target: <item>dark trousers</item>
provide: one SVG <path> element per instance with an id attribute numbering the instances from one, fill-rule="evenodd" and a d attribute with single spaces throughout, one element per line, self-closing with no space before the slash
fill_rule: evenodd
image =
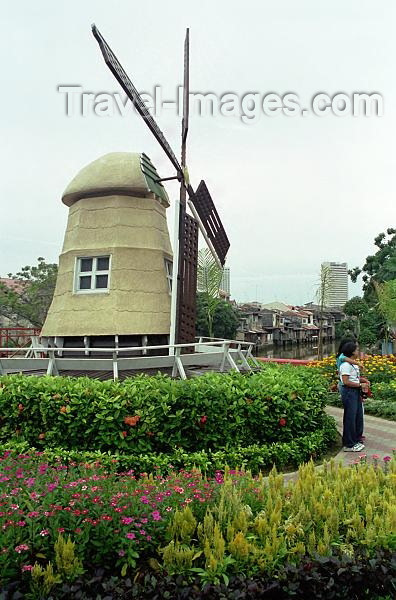
<path id="1" fill-rule="evenodd" d="M 345 386 L 342 386 L 342 400 L 344 409 L 343 422 L 343 444 L 347 447 L 352 447 L 358 442 L 363 432 L 363 411 L 359 388 L 353 388 Z"/>

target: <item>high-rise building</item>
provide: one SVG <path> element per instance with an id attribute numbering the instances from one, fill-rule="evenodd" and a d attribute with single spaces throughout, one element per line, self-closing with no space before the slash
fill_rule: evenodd
<path id="1" fill-rule="evenodd" d="M 348 268 L 347 263 L 325 262 L 321 264 L 322 275 L 327 272 L 327 282 L 325 296 L 325 304 L 329 307 L 343 307 L 348 300 Z"/>
<path id="2" fill-rule="evenodd" d="M 220 290 L 225 293 L 225 294 L 228 298 L 230 295 L 230 268 L 228 267 L 224 267 L 223 269 L 223 273 L 220 285 Z"/>

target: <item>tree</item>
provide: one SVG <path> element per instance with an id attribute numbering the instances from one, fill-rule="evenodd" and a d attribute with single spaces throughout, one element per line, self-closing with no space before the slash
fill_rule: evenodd
<path id="1" fill-rule="evenodd" d="M 36 327 L 41 329 L 53 297 L 56 281 L 58 269 L 57 264 L 53 263 L 46 263 L 44 258 L 39 257 L 37 266 L 25 266 L 19 272 L 14 275 L 10 273 L 8 277 L 14 280 L 15 285 L 12 289 L 0 284 L 0 314 L 12 319 L 14 318 L 26 320 Z"/>
<path id="2" fill-rule="evenodd" d="M 345 319 L 336 324 L 335 331 L 335 335 L 337 339 L 348 338 L 352 338 L 356 337 L 356 319 L 350 317 Z"/>
<path id="3" fill-rule="evenodd" d="M 351 318 L 346 321 L 354 323 L 353 332 L 363 347 L 371 346 L 377 343 L 381 337 L 381 333 L 384 325 L 384 320 L 379 311 L 377 305 L 373 306 L 369 305 L 364 298 L 356 296 L 344 304 L 344 313 Z M 342 327 L 348 328 L 347 323 Z"/>
<path id="4" fill-rule="evenodd" d="M 392 338 L 396 332 L 396 279 L 393 279 L 380 284 L 375 281 L 373 282 L 375 287 L 378 299 L 378 309 L 384 320 L 385 324 L 384 331 L 386 344 L 391 334 Z"/>
<path id="5" fill-rule="evenodd" d="M 209 335 L 208 310 L 206 294 L 201 293 L 197 293 L 197 313 L 196 326 L 197 334 L 206 337 L 214 337 L 226 339 L 235 339 L 237 329 L 239 322 L 239 317 L 237 312 L 229 302 L 219 299 L 213 314 L 212 325 L 212 335 Z"/>
<path id="6" fill-rule="evenodd" d="M 358 296 L 356 296 L 351 299 L 345 303 L 344 308 L 344 313 L 348 316 L 355 317 L 356 322 L 355 333 L 358 338 L 360 334 L 361 320 L 362 317 L 368 313 L 369 307 L 364 299 Z"/>
<path id="7" fill-rule="evenodd" d="M 324 312 L 328 299 L 330 287 L 330 268 L 327 266 L 322 266 L 319 286 L 317 290 L 317 296 L 319 304 L 319 325 L 318 348 L 318 360 L 323 360 L 323 320 Z"/>
<path id="8" fill-rule="evenodd" d="M 375 238 L 374 243 L 378 250 L 374 255 L 367 256 L 365 263 L 362 268 L 356 267 L 348 272 L 352 281 L 356 282 L 359 275 L 362 274 L 363 284 L 364 298 L 370 306 L 377 304 L 377 297 L 374 282 L 381 283 L 387 281 L 396 279 L 396 229 L 388 228 L 386 233 L 381 233 Z"/>
<path id="9" fill-rule="evenodd" d="M 204 304 L 206 312 L 206 319 L 208 331 L 207 336 L 214 337 L 213 319 L 217 306 L 221 301 L 219 297 L 219 292 L 223 271 L 218 265 L 211 253 L 209 249 L 205 248 L 199 250 L 198 255 L 197 284 L 198 292 L 202 294 L 205 300 Z"/>

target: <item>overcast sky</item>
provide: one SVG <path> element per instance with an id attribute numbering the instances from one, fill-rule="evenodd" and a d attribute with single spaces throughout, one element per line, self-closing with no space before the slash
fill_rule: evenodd
<path id="1" fill-rule="evenodd" d="M 1 10 L 1 174 L 0 277 L 34 262 L 38 255 L 57 262 L 67 218 L 67 209 L 60 201 L 64 188 L 83 166 L 109 151 L 144 151 L 151 157 L 162 177 L 173 175 L 171 165 L 138 115 L 105 117 L 93 114 L 66 116 L 64 96 L 56 89 L 61 85 L 79 85 L 88 93 L 120 91 L 103 60 L 89 25 L 95 22 L 140 91 L 151 92 L 156 84 L 162 87 L 164 97 L 176 98 L 176 87 L 182 83 L 182 50 L 186 26 L 191 27 L 190 83 L 191 91 L 239 94 L 297 93 L 304 108 L 315 93 L 379 92 L 385 101 L 383 117 L 324 116 L 265 116 L 245 125 L 238 116 L 192 116 L 189 135 L 188 166 L 193 186 L 205 178 L 232 244 L 226 264 L 231 268 L 231 293 L 238 300 L 281 300 L 295 304 L 313 300 L 322 261 L 345 261 L 351 266 L 362 265 L 366 256 L 374 250 L 373 237 L 396 223 L 395 194 L 396 51 L 395 24 L 396 8 L 394 0 L 378 2 L 363 0 L 299 0 L 237 2 L 233 0 L 214 0 L 153 2 L 69 0 L 63 3 L 44 0 L 3 3 Z M 157 121 L 178 155 L 180 143 L 180 119 L 172 108 L 158 114 Z M 177 196 L 176 184 L 166 186 L 172 199 Z M 360 287 L 350 285 L 350 296 L 359 293 Z M 173 202 L 167 220 L 173 224 Z"/>

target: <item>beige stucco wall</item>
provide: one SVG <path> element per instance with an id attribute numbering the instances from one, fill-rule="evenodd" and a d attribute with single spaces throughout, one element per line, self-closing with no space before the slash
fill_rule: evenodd
<path id="1" fill-rule="evenodd" d="M 172 258 L 172 253 L 166 221 L 165 206 L 150 193 L 143 197 L 116 195 L 79 199 L 70 208 L 63 248 L 59 260 L 59 272 L 54 297 L 42 331 L 43 336 L 57 336 L 159 334 L 168 334 L 170 327 L 170 297 L 163 258 Z M 105 292 L 75 293 L 74 287 L 76 257 L 111 255 L 109 290 Z"/>

